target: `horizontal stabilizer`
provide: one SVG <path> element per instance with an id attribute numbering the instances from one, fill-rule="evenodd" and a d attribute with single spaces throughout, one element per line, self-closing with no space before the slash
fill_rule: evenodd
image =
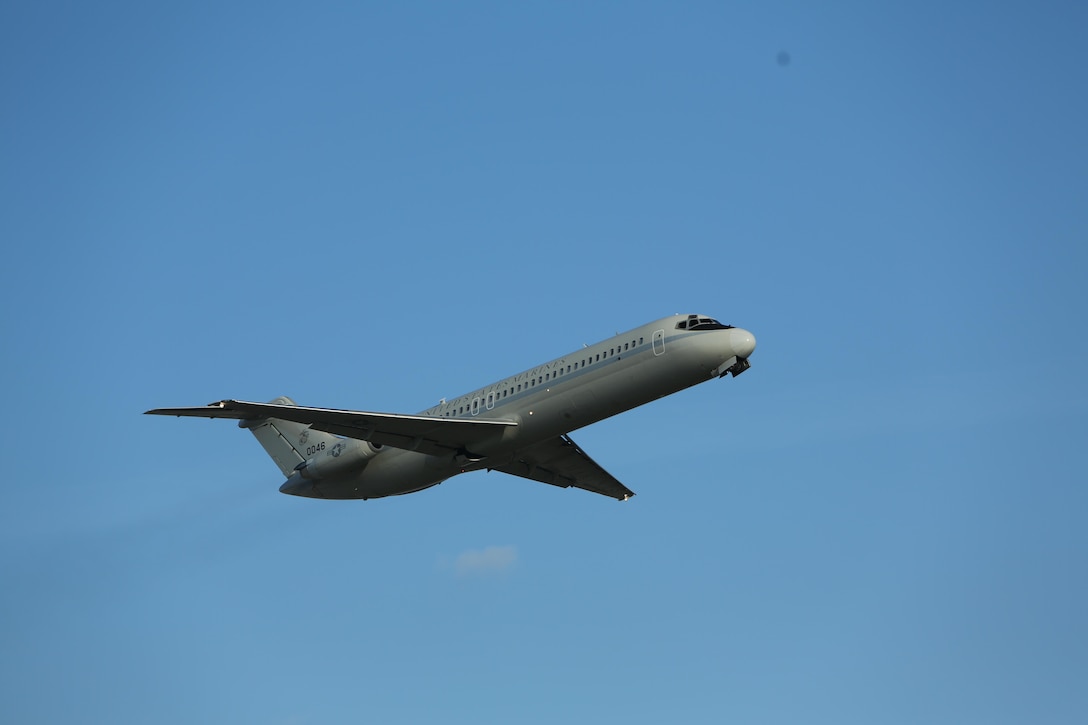
<path id="1" fill-rule="evenodd" d="M 240 420 L 247 419 L 258 419 L 265 416 L 258 416 L 239 409 L 233 409 L 222 407 L 222 403 L 214 403 L 207 406 L 151 409 L 144 414 L 170 416 L 236 419 Z"/>

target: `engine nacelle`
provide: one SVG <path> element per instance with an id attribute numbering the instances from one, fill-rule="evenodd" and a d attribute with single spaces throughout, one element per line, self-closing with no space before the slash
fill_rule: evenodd
<path id="1" fill-rule="evenodd" d="M 345 439 L 336 441 L 333 445 L 320 444 L 322 449 L 309 459 L 295 467 L 295 471 L 303 478 L 313 481 L 340 477 L 363 468 L 368 460 L 381 452 L 382 446 L 359 440 Z"/>

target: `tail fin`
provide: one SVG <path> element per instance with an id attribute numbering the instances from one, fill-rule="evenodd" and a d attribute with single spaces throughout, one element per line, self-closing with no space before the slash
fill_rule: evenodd
<path id="1" fill-rule="evenodd" d="M 339 440 L 334 436 L 324 432 L 313 430 L 306 424 L 272 418 L 264 418 L 253 420 L 241 420 L 238 427 L 249 429 L 276 464 L 287 479 L 293 474 L 297 466 L 313 456 L 318 451 L 330 448 Z M 282 396 L 268 402 L 276 404 L 293 406 L 297 404 L 290 397 Z"/>

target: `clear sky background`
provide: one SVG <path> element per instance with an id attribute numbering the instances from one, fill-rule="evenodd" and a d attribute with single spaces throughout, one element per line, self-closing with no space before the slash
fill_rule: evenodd
<path id="1" fill-rule="evenodd" d="M 0 203 L 4 481 L 0 509 L 0 721 L 16 723 L 669 723 L 1088 723 L 1088 494 L 1085 477 L 1088 235 L 1088 10 L 1080 2 L 80 3 L 34 1 L 0 7 Z M 575 440 L 639 496 L 628 502 L 478 472 L 418 494 L 365 502 L 320 502 L 279 495 L 281 475 L 253 438 L 229 422 L 145 417 L 146 408 L 292 395 L 301 404 L 408 413 L 673 312 L 700 312 L 752 330 L 760 343 L 747 374 L 699 386 L 576 433 Z"/>

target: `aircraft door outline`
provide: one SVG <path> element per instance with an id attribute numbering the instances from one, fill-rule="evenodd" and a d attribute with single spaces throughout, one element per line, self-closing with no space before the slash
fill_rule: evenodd
<path id="1" fill-rule="evenodd" d="M 665 336 L 664 328 L 659 330 L 654 331 L 652 338 L 653 353 L 656 357 L 664 354 L 665 350 L 664 344 Z"/>

